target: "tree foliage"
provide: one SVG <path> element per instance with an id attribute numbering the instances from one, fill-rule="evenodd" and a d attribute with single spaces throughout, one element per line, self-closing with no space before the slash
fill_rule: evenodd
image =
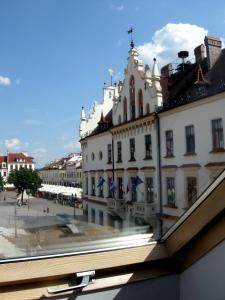
<path id="1" fill-rule="evenodd" d="M 41 187 L 41 182 L 42 182 L 36 171 L 35 171 L 31 169 L 22 168 L 18 170 L 12 170 L 9 175 L 8 179 L 8 183 L 13 184 L 17 190 L 20 195 L 21 193 L 21 201 L 23 204 L 23 195 L 25 190 L 30 193 L 33 194 Z"/>
<path id="2" fill-rule="evenodd" d="M 4 187 L 4 181 L 2 176 L 0 173 L 0 192 L 3 191 Z"/>

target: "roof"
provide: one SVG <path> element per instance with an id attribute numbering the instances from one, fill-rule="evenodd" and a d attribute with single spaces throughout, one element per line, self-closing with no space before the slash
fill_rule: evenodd
<path id="1" fill-rule="evenodd" d="M 0 156 L 0 163 L 7 162 L 7 156 Z"/>
<path id="2" fill-rule="evenodd" d="M 161 78 L 161 82 L 163 94 L 163 110 L 165 110 L 191 102 L 225 91 L 225 49 L 221 49 L 215 62 L 212 66 L 209 66 L 208 59 L 207 57 L 202 57 L 201 61 L 197 61 L 194 63 L 188 62 L 181 64 L 177 66 L 176 72 L 172 72 L 172 64 L 169 64 L 161 69 L 162 74 Z M 202 46 L 204 50 L 204 45 L 200 45 L 194 49 L 196 49 Z"/>
<path id="3" fill-rule="evenodd" d="M 13 163 L 17 162 L 17 159 L 21 159 L 23 160 L 23 164 L 24 162 L 27 163 L 33 163 L 33 157 L 27 156 L 23 153 L 8 153 L 7 156 L 7 163 Z"/>

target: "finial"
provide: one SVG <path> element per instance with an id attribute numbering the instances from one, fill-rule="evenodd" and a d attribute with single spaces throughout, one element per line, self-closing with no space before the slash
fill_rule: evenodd
<path id="1" fill-rule="evenodd" d="M 132 27 L 126 32 L 131 35 L 131 40 L 130 45 L 132 50 L 134 47 L 133 34 L 134 29 Z"/>
<path id="2" fill-rule="evenodd" d="M 114 71 L 111 67 L 110 69 L 109 67 L 108 72 L 110 76 L 111 82 L 111 87 L 112 85 L 112 80 L 114 73 Z"/>

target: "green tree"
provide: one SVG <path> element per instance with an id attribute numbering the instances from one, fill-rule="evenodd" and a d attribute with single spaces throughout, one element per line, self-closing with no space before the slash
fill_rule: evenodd
<path id="1" fill-rule="evenodd" d="M 28 191 L 33 194 L 41 187 L 41 182 L 42 182 L 36 171 L 30 169 L 22 168 L 18 170 L 12 170 L 9 175 L 8 179 L 8 183 L 13 184 L 17 190 L 20 195 L 21 193 L 21 202 L 23 205 L 23 198 L 25 189 L 27 191 Z"/>
<path id="2" fill-rule="evenodd" d="M 4 188 L 4 181 L 2 176 L 0 173 L 0 192 L 2 192 Z"/>

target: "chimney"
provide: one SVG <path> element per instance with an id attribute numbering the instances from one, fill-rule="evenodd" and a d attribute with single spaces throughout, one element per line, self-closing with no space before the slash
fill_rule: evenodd
<path id="1" fill-rule="evenodd" d="M 204 59 L 205 55 L 205 48 L 203 44 L 202 44 L 198 46 L 194 49 L 195 60 L 197 64 L 201 64 Z"/>
<path id="2" fill-rule="evenodd" d="M 216 37 L 210 36 L 206 36 L 204 42 L 205 42 L 207 58 L 207 64 L 209 69 L 211 69 L 213 67 L 217 60 L 220 55 L 222 46 L 222 43 L 220 39 Z"/>
<path id="3" fill-rule="evenodd" d="M 163 102 L 166 103 L 168 101 L 169 95 L 169 81 L 173 71 L 172 70 L 172 65 L 171 63 L 166 65 L 161 68 L 161 79 L 160 81 L 162 89 L 163 98 Z"/>

